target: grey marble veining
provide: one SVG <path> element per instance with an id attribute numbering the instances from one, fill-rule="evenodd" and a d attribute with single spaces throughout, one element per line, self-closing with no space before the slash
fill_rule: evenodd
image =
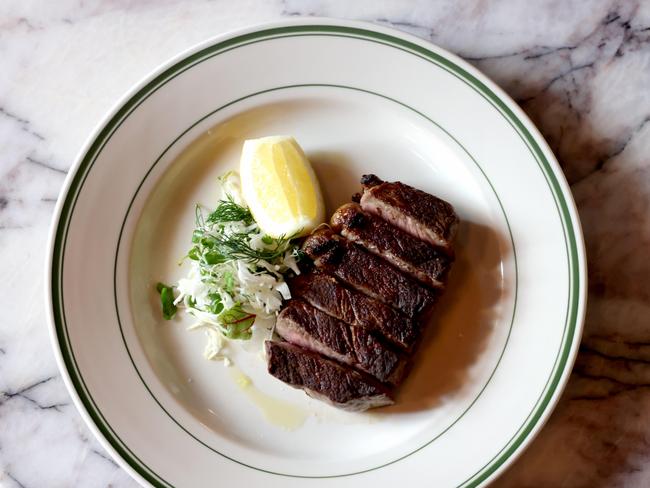
<path id="1" fill-rule="evenodd" d="M 0 487 L 130 487 L 136 484 L 110 459 L 89 432 L 68 397 L 51 352 L 43 304 L 45 242 L 54 203 L 73 158 L 100 117 L 132 85 L 161 62 L 209 36 L 248 24 L 289 16 L 316 15 L 364 20 L 401 29 L 429 40 L 469 60 L 514 97 L 542 131 L 558 157 L 572 187 L 584 226 L 590 269 L 589 302 L 584 340 L 569 386 L 547 426 L 515 465 L 495 485 L 502 487 L 650 487 L 650 199 L 650 2 L 638 1 L 417 1 L 276 0 L 135 2 L 108 0 L 84 3 L 66 0 L 54 2 L 1 2 L 0 9 L 0 253 L 2 319 L 0 323 Z"/>

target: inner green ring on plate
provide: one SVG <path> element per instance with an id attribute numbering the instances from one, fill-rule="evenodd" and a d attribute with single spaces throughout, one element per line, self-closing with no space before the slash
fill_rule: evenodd
<path id="1" fill-rule="evenodd" d="M 528 418 L 511 439 L 491 461 L 459 486 L 476 486 L 486 479 L 504 463 L 526 439 L 544 413 L 556 390 L 570 355 L 578 318 L 580 282 L 577 241 L 569 208 L 552 168 L 539 145 L 524 124 L 496 94 L 477 78 L 445 57 L 415 43 L 386 34 L 358 28 L 327 25 L 295 25 L 264 30 L 242 35 L 223 41 L 199 51 L 176 63 L 145 85 L 120 108 L 100 131 L 79 163 L 70 183 L 70 188 L 63 202 L 54 237 L 52 264 L 52 302 L 56 334 L 62 357 L 74 388 L 91 419 L 104 437 L 124 460 L 142 477 L 156 486 L 171 486 L 136 457 L 122 442 L 105 420 L 90 395 L 76 363 L 68 335 L 63 304 L 62 274 L 68 229 L 74 207 L 83 184 L 96 158 L 112 134 L 127 116 L 163 84 L 197 63 L 231 49 L 256 42 L 285 37 L 306 36 L 327 36 L 346 37 L 378 43 L 399 49 L 427 60 L 455 76 L 484 97 L 508 122 L 520 136 L 537 162 L 554 198 L 563 228 L 569 266 L 569 297 L 565 327 L 561 345 L 549 378 Z"/>
<path id="2" fill-rule="evenodd" d="M 176 425 L 202 445 L 227 459 L 244 466 L 271 474 L 303 478 L 334 478 L 359 474 L 387 466 L 407 457 L 425 447 L 442 436 L 460 420 L 472 407 L 484 391 L 496 371 L 506 349 L 514 321 L 517 301 L 518 281 L 516 250 L 509 222 L 504 208 L 492 184 L 479 164 L 463 145 L 442 126 L 415 109 L 390 97 L 363 89 L 348 86 L 327 84 L 301 84 L 273 88 L 254 93 L 228 103 L 210 112 L 192 124 L 171 142 L 156 159 L 147 172 L 138 186 L 130 202 L 124 217 L 117 242 L 115 254 L 113 284 L 114 300 L 120 331 L 127 353 L 136 372 L 147 390 L 158 405 Z M 474 163 L 486 180 L 498 202 L 507 226 L 510 240 L 513 250 L 515 273 L 515 292 L 513 309 L 507 336 L 502 350 L 494 368 L 485 384 L 467 408 L 459 416 L 437 435 L 421 446 L 404 455 L 391 461 L 375 467 L 355 472 L 334 475 L 316 476 L 297 475 L 286 473 L 275 472 L 250 465 L 226 455 L 197 438 L 175 419 L 164 407 L 148 386 L 137 367 L 130 350 L 123 331 L 117 296 L 117 270 L 119 253 L 123 232 L 133 204 L 141 188 L 151 172 L 165 155 L 182 137 L 199 124 L 213 115 L 244 100 L 271 92 L 305 87 L 319 87 L 345 89 L 361 92 L 388 100 L 409 110 L 424 118 L 445 133 Z"/>

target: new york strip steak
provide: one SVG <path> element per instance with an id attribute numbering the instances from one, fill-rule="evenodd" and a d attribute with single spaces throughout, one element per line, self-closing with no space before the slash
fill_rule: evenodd
<path id="1" fill-rule="evenodd" d="M 454 257 L 453 241 L 459 221 L 452 206 L 439 198 L 400 182 L 384 182 L 373 174 L 361 177 L 363 192 L 354 203 L 345 204 L 333 213 L 330 228 L 319 228 L 304 240 L 302 250 L 311 263 L 303 273 L 288 281 L 292 297 L 285 305 L 276 322 L 276 332 L 281 340 L 266 341 L 265 346 L 269 373 L 280 380 L 338 408 L 354 411 L 361 411 L 394 403 L 395 391 L 405 378 L 424 328 L 438 297 L 444 289 Z"/>

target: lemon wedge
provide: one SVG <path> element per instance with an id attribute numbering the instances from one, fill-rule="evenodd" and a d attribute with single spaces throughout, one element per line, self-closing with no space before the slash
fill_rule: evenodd
<path id="1" fill-rule="evenodd" d="M 318 181 L 311 165 L 301 148 L 292 136 L 271 136 L 244 141 L 240 164 L 240 172 L 243 196 L 261 230 L 272 237 L 306 235 L 324 220 L 324 205 Z"/>

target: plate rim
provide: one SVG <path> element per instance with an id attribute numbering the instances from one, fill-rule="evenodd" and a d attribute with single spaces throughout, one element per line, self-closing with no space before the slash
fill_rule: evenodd
<path id="1" fill-rule="evenodd" d="M 69 171 L 59 195 L 50 225 L 45 266 L 46 285 L 45 290 L 46 312 L 51 342 L 63 380 L 76 408 L 93 434 L 118 463 L 125 470 L 142 485 L 159 486 L 159 481 L 141 470 L 142 462 L 137 466 L 132 465 L 129 455 L 125 456 L 122 447 L 115 444 L 115 440 L 107 438 L 95 421 L 82 400 L 83 391 L 79 392 L 64 359 L 61 343 L 58 338 L 53 296 L 53 269 L 56 247 L 56 241 L 63 211 L 68 199 L 73 181 L 78 174 L 82 164 L 112 120 L 124 110 L 126 105 L 153 81 L 174 66 L 207 48 L 248 35 L 256 34 L 262 38 L 266 31 L 290 28 L 303 27 L 308 30 L 323 27 L 334 30 L 356 29 L 370 35 L 378 35 L 407 44 L 416 49 L 444 59 L 467 73 L 495 95 L 495 102 L 511 113 L 514 119 L 530 136 L 530 140 L 539 147 L 537 156 L 546 161 L 551 174 L 555 177 L 558 195 L 563 199 L 567 212 L 567 222 L 571 227 L 568 237 L 573 237 L 575 249 L 575 270 L 577 281 L 575 316 L 573 323 L 565 325 L 565 331 L 573 325 L 573 336 L 564 358 L 564 365 L 549 377 L 556 385 L 542 394 L 529 415 L 508 444 L 484 467 L 465 481 L 462 486 L 481 486 L 495 479 L 517 459 L 542 429 L 556 405 L 567 383 L 577 354 L 584 323 L 587 296 L 586 277 L 586 255 L 584 239 L 576 206 L 568 184 L 560 166 L 547 143 L 537 128 L 519 106 L 489 78 L 461 58 L 429 42 L 398 30 L 365 22 L 316 17 L 287 19 L 257 24 L 233 30 L 210 38 L 187 49 L 160 65 L 134 85 L 119 99 L 94 128 L 79 151 Z M 542 397 L 548 397 L 546 402 L 539 403 Z M 560 351 L 567 347 L 562 344 Z"/>

